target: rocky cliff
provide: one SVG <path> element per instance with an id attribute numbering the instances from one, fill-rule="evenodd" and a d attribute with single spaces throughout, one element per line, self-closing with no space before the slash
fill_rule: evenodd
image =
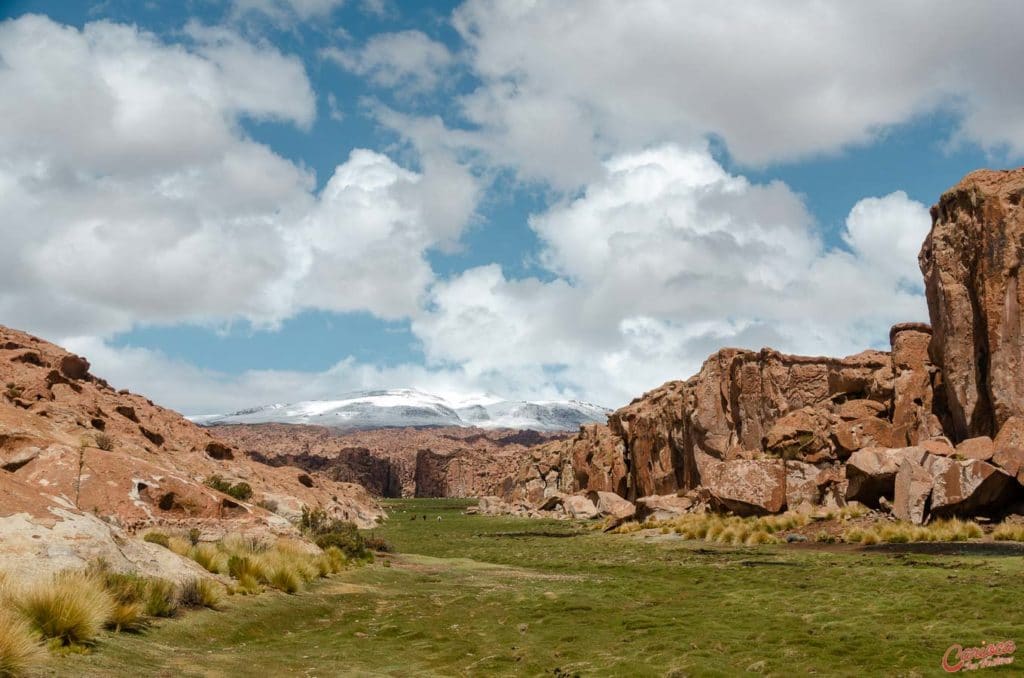
<path id="1" fill-rule="evenodd" d="M 574 438 L 537 447 L 506 482 L 505 500 L 535 504 L 560 493 L 611 491 L 628 498 L 700 492 L 716 507 L 743 513 L 771 513 L 802 504 L 842 503 L 851 498 L 877 506 L 896 502 L 896 513 L 919 522 L 931 515 L 1000 515 L 1021 499 L 1024 459 L 1024 327 L 1021 315 L 1020 263 L 1024 245 L 1024 171 L 974 172 L 943 196 L 932 210 L 933 226 L 919 254 L 932 324 L 908 323 L 892 327 L 889 352 L 869 350 L 846 358 L 792 356 L 769 350 L 722 349 L 709 358 L 695 377 L 663 385 L 611 414 L 606 425 L 584 426 Z"/>
<path id="2" fill-rule="evenodd" d="M 235 446 L 252 459 L 271 465 L 290 465 L 339 481 L 358 483 L 378 497 L 474 497 L 497 493 L 527 454 L 528 446 L 564 438 L 564 434 L 530 431 L 488 430 L 459 427 L 377 429 L 364 431 L 341 431 L 327 427 L 286 424 L 211 426 L 210 432 Z"/>
<path id="3" fill-rule="evenodd" d="M 117 390 L 89 372 L 89 361 L 30 335 L 0 326 L 0 531 L 5 535 L 0 552 L 0 569 L 16 569 L 40 557 L 56 569 L 99 554 L 119 563 L 132 548 L 138 558 L 160 558 L 134 542 L 129 550 L 126 536 L 152 525 L 223 533 L 236 530 L 294 533 L 290 519 L 297 518 L 303 506 L 320 507 L 332 515 L 369 527 L 383 517 L 383 511 L 362 487 L 321 478 L 314 481 L 297 468 L 274 468 L 251 461 L 230 445 L 171 411 L 160 407 L 140 395 Z M 205 484 L 215 475 L 232 484 L 248 483 L 252 495 L 243 500 L 219 492 Z"/>

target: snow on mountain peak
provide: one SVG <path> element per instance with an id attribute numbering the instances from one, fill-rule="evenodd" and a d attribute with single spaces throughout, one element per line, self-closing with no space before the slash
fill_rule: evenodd
<path id="1" fill-rule="evenodd" d="M 525 429 L 544 431 L 574 430 L 586 423 L 605 422 L 609 409 L 579 401 L 509 401 L 490 394 L 444 397 L 412 389 L 404 388 L 353 392 L 332 400 L 314 400 L 249 408 L 225 415 L 203 415 L 190 418 L 195 422 L 204 425 L 274 423 L 312 424 L 345 429 L 448 426 Z"/>

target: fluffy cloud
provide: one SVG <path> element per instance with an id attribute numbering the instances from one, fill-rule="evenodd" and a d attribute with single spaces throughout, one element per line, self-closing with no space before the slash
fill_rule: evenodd
<path id="1" fill-rule="evenodd" d="M 668 141 L 691 142 L 712 134 L 722 138 L 735 158 L 752 166 L 796 159 L 874 140 L 882 129 L 940 108 L 961 116 L 956 138 L 1024 156 L 1024 86 L 1013 65 L 1024 56 L 1024 46 L 1015 33 L 1024 18 L 1024 4 L 1009 2 L 988 3 L 984 8 L 948 2 L 830 3 L 807 1 L 736 4 L 669 0 L 645 0 L 628 4 L 612 0 L 525 3 L 499 0 L 469 0 L 454 13 L 454 24 L 467 43 L 467 61 L 482 84 L 459 102 L 466 127 L 476 132 L 469 141 L 496 162 L 516 167 L 523 176 L 572 188 L 600 175 L 600 161 L 613 154 Z"/>
<path id="2" fill-rule="evenodd" d="M 346 359 L 322 373 L 255 370 L 235 376 L 200 370 L 144 349 L 114 348 L 94 338 L 73 339 L 69 346 L 90 356 L 100 374 L 191 413 L 232 410 L 258 403 L 329 397 L 361 388 L 409 386 L 440 393 L 492 392 L 519 398 L 580 398 L 616 407 L 666 380 L 690 376 L 707 356 L 724 345 L 756 349 L 766 345 L 798 353 L 843 355 L 886 343 L 888 328 L 893 322 L 922 319 L 925 312 L 916 260 L 917 249 L 931 223 L 926 208 L 899 192 L 853 205 L 842 234 L 843 248 L 826 248 L 800 198 L 782 183 L 756 184 L 722 170 L 705 149 L 669 145 L 612 158 L 603 166 L 603 175 L 575 199 L 553 206 L 530 221 L 542 244 L 541 261 L 551 273 L 550 279 L 509 279 L 496 264 L 470 269 L 431 286 L 428 300 L 413 315 L 412 329 L 427 356 L 426 363 L 379 367 Z M 336 175 L 324 196 L 347 186 L 347 176 L 359 176 L 371 188 L 373 175 L 388 183 L 401 171 L 369 153 L 350 158 L 348 171 Z M 357 212 L 349 196 L 343 205 L 347 214 Z M 330 245 L 329 232 L 314 236 Z M 326 259 L 328 271 L 343 264 Z"/>
<path id="3" fill-rule="evenodd" d="M 388 318 L 413 313 L 432 276 L 424 251 L 454 241 L 474 209 L 475 183 L 438 156 L 424 162 L 422 172 L 409 172 L 375 151 L 354 151 L 317 196 L 312 175 L 247 137 L 238 122 L 245 117 L 309 126 L 315 116 L 315 98 L 301 62 L 270 47 L 252 45 L 229 31 L 189 25 L 190 46 L 170 45 L 133 27 L 101 22 L 76 30 L 33 15 L 0 24 L 0 165 L 0 225 L 5 246 L 0 251 L 0 315 L 6 323 L 56 337 L 85 334 L 108 335 L 139 323 L 216 322 L 238 317 L 269 326 L 305 308 L 369 311 Z M 438 182 L 452 179 L 456 189 L 447 194 L 438 191 Z"/>
<path id="4" fill-rule="evenodd" d="M 724 345 L 758 348 L 767 345 L 794 352 L 845 354 L 885 342 L 890 323 L 922 318 L 924 309 L 916 263 L 917 249 L 931 223 L 926 209 L 901 193 L 860 201 L 851 211 L 843 235 L 848 249 L 826 249 L 800 199 L 781 183 L 758 185 L 725 172 L 705 150 L 665 146 L 608 160 L 601 179 L 588 186 L 582 196 L 535 217 L 530 223 L 544 244 L 540 260 L 559 277 L 551 281 L 507 279 L 496 265 L 472 269 L 432 288 L 431 310 L 412 323 L 429 359 L 440 365 L 458 364 L 471 376 L 500 370 L 512 373 L 538 364 L 545 367 L 545 382 L 600 402 L 616 404 L 663 381 L 693 374 L 707 355 Z"/>
<path id="5" fill-rule="evenodd" d="M 323 57 L 358 75 L 364 76 L 378 85 L 386 87 L 399 87 L 409 90 L 429 90 L 435 88 L 444 72 L 452 65 L 454 58 L 445 45 L 430 38 L 420 31 L 408 30 L 403 32 L 378 34 L 369 39 L 362 48 L 345 50 L 335 47 L 326 48 L 321 53 Z"/>

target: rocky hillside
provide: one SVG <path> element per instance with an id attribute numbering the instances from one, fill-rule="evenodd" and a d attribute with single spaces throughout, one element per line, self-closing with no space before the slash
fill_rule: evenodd
<path id="1" fill-rule="evenodd" d="M 192 528 L 220 534 L 236 530 L 293 533 L 292 522 L 304 505 L 320 507 L 333 515 L 370 527 L 385 514 L 362 487 L 321 478 L 314 480 L 299 468 L 273 468 L 254 461 L 174 412 L 160 407 L 140 395 L 117 390 L 89 372 L 88 361 L 33 336 L 0 326 L 0 531 L 5 535 L 0 549 L 0 569 L 8 571 L 44 566 L 55 571 L 101 555 L 115 566 L 129 560 L 150 562 L 146 569 L 155 573 L 166 554 L 127 536 L 149 526 Z M 248 484 L 252 495 L 242 499 L 223 494 L 205 484 L 215 475 L 232 485 Z"/>
<path id="2" fill-rule="evenodd" d="M 344 432 L 326 427 L 284 424 L 214 426 L 208 430 L 218 438 L 229 442 L 252 459 L 266 464 L 295 466 L 317 475 L 338 481 L 358 483 L 375 495 L 383 497 L 473 497 L 494 494 L 510 489 L 504 486 L 526 455 L 529 447 L 547 441 L 564 439 L 565 434 L 530 431 L 488 430 L 459 427 L 433 428 L 399 428 Z"/>
<path id="3" fill-rule="evenodd" d="M 932 208 L 933 226 L 919 254 L 932 325 L 895 325 L 890 334 L 891 352 L 869 351 L 845 358 L 789 356 L 766 348 L 758 352 L 726 348 L 711 356 L 694 378 L 666 383 L 610 415 L 606 425 L 585 426 L 571 439 L 536 447 L 511 480 L 505 500 L 536 506 L 562 494 L 608 492 L 634 500 L 653 495 L 688 494 L 690 501 L 740 513 L 772 513 L 806 504 L 840 505 L 851 499 L 892 510 L 897 517 L 920 523 L 931 516 L 986 515 L 997 517 L 1022 510 L 1024 463 L 1024 290 L 1019 284 L 1024 238 L 1024 169 L 1004 172 L 980 171 L 967 176 Z"/>

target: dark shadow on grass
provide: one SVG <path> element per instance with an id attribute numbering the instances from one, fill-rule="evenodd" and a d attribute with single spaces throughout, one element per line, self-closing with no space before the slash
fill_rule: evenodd
<path id="1" fill-rule="evenodd" d="M 1024 544 L 1008 542 L 917 542 L 915 543 L 891 543 L 866 546 L 862 547 L 862 551 L 875 553 L 938 555 L 1010 556 L 1024 556 Z"/>

